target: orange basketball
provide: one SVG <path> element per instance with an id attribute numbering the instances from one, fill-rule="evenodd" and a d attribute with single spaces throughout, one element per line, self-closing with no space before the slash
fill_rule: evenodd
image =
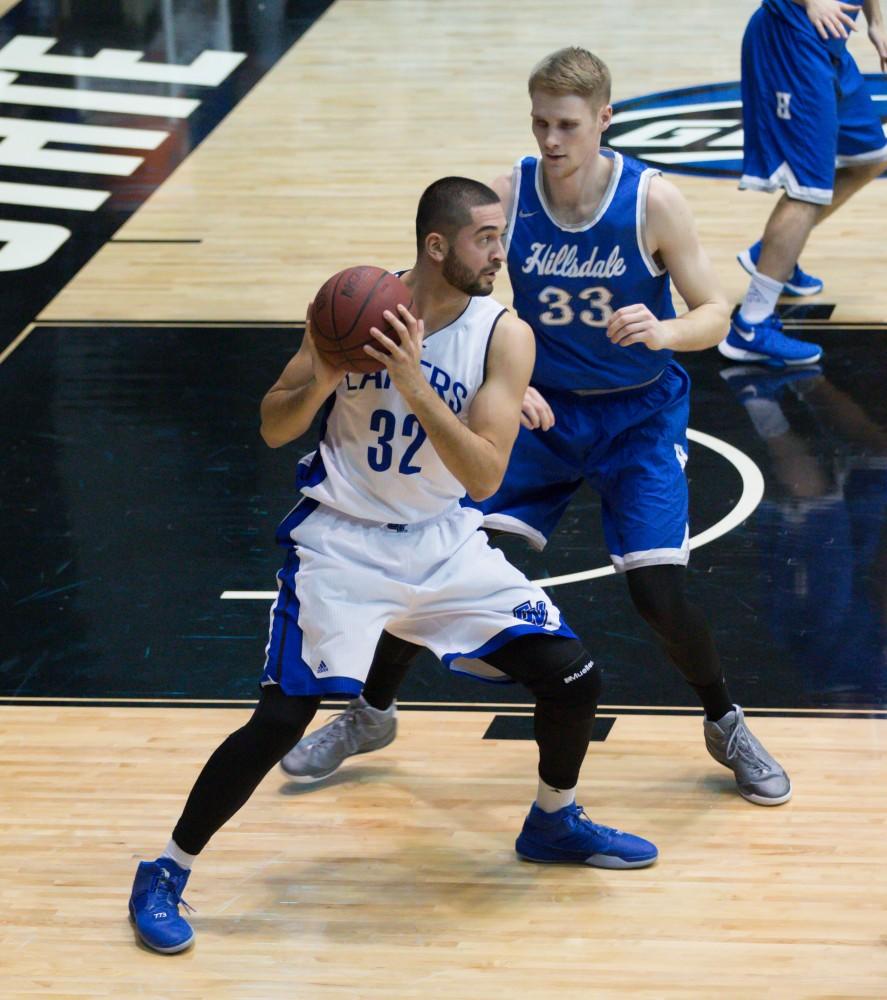
<path id="1" fill-rule="evenodd" d="M 397 305 L 402 304 L 409 308 L 413 305 L 410 291 L 398 277 L 379 267 L 366 265 L 348 268 L 330 277 L 319 290 L 313 301 L 310 318 L 315 344 L 323 359 L 339 370 L 363 373 L 383 370 L 383 364 L 362 351 L 365 344 L 382 348 L 369 332 L 374 326 L 398 343 L 400 338 L 383 317 L 383 312 L 388 309 L 398 316 Z"/>

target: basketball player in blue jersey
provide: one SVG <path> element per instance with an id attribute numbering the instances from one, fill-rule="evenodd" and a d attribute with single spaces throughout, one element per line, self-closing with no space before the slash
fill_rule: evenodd
<path id="1" fill-rule="evenodd" d="M 761 240 L 737 256 L 742 266 L 752 275 L 749 287 L 719 352 L 732 360 L 760 362 L 776 366 L 813 364 L 822 356 L 820 346 L 785 336 L 775 310 L 779 295 L 809 295 L 821 291 L 823 282 L 801 270 L 798 260 L 813 227 L 823 221 L 859 189 L 883 172 L 887 158 L 887 142 L 878 112 L 846 44 L 860 9 L 866 14 L 869 36 L 878 54 L 882 71 L 887 71 L 887 40 L 879 0 L 865 0 L 864 4 L 821 0 L 765 0 L 748 23 L 742 45 L 742 91 L 744 130 L 744 162 L 740 188 L 784 192 L 770 216 Z"/>
<path id="2" fill-rule="evenodd" d="M 273 609 L 259 704 L 250 720 L 221 744 L 201 771 L 163 855 L 137 867 L 129 909 L 141 941 L 156 951 L 173 954 L 190 946 L 194 932 L 177 908 L 192 864 L 216 831 L 245 804 L 263 777 L 302 736 L 323 696 L 359 693 L 378 640 L 430 648 L 445 664 L 462 655 L 477 657 L 485 676 L 520 681 L 536 695 L 535 734 L 539 747 L 538 793 L 515 845 L 519 856 L 531 861 L 629 869 L 653 864 L 658 850 L 646 840 L 590 821 L 575 801 L 575 787 L 588 744 L 600 687 L 600 672 L 546 595 L 486 543 L 480 511 L 459 504 L 465 493 L 482 500 L 499 488 L 515 436 L 535 353 L 530 327 L 488 297 L 503 260 L 504 212 L 494 190 L 466 178 L 443 178 L 424 192 L 417 213 L 418 262 L 404 277 L 421 321 L 401 307 L 400 317 L 385 313 L 401 343 L 374 330 L 378 345 L 364 350 L 384 365 L 383 372 L 356 376 L 331 368 L 314 349 L 309 327 L 302 345 L 262 402 L 262 434 L 272 448 L 298 439 L 324 407 L 325 425 L 317 451 L 298 467 L 302 498 L 281 524 L 277 537 L 287 552 Z"/>
<path id="3" fill-rule="evenodd" d="M 507 259 L 517 314 L 533 327 L 537 345 L 536 364 L 524 403 L 521 427 L 501 489 L 480 504 L 486 528 L 518 533 L 542 549 L 584 479 L 600 493 L 605 538 L 615 567 L 625 575 L 633 602 L 705 708 L 704 739 L 713 758 L 733 770 L 740 794 L 758 805 L 779 805 L 791 798 L 790 778 L 747 728 L 741 708 L 731 700 L 705 615 L 684 596 L 689 551 L 688 496 L 686 477 L 689 378 L 671 352 L 707 349 L 721 341 L 728 324 L 728 308 L 682 195 L 656 172 L 600 145 L 611 116 L 609 71 L 597 57 L 582 48 L 568 48 L 550 55 L 533 70 L 529 81 L 532 127 L 541 155 L 522 159 L 494 185 L 509 213 Z M 344 715 L 311 734 L 282 760 L 284 771 L 307 782 L 327 776 L 349 755 L 373 749 L 395 738 L 394 695 L 410 663 L 410 649 L 380 646 L 361 699 L 355 699 Z M 670 277 L 690 309 L 677 319 L 671 301 Z"/>

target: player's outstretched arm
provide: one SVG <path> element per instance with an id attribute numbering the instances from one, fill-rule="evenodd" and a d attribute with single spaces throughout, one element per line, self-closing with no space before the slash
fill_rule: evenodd
<path id="1" fill-rule="evenodd" d="M 270 447 L 277 448 L 298 438 L 307 431 L 317 412 L 342 379 L 343 373 L 327 364 L 316 351 L 312 340 L 309 319 L 306 323 L 306 331 L 298 351 L 288 363 L 278 379 L 265 395 L 261 404 L 261 436 Z M 307 312 L 310 317 L 310 304 Z"/>
<path id="2" fill-rule="evenodd" d="M 646 238 L 649 252 L 658 258 L 669 273 L 675 287 L 688 306 L 688 311 L 677 318 L 659 323 L 661 329 L 650 335 L 656 342 L 647 344 L 654 349 L 666 348 L 677 351 L 703 350 L 719 343 L 727 335 L 729 324 L 729 307 L 712 264 L 699 239 L 694 218 L 683 196 L 677 188 L 658 175 L 653 177 L 648 189 Z M 610 325 L 612 331 L 620 313 L 637 307 L 630 306 L 615 313 Z"/>
<path id="3" fill-rule="evenodd" d="M 423 327 L 403 306 L 399 306 L 399 318 L 390 312 L 383 313 L 400 338 L 399 345 L 375 328 L 371 332 L 380 345 L 380 351 L 366 345 L 364 351 L 385 365 L 395 386 L 418 418 L 429 440 L 446 467 L 462 484 L 471 498 L 480 501 L 492 495 L 501 483 L 518 427 L 523 396 L 528 384 L 535 356 L 535 345 L 531 329 L 510 313 L 503 314 L 494 330 L 487 358 L 486 378 L 471 404 L 467 427 L 430 386 L 420 368 Z"/>

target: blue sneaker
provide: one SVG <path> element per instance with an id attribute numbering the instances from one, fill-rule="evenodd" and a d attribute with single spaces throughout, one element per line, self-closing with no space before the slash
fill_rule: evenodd
<path id="1" fill-rule="evenodd" d="M 193 942 L 194 932 L 186 920 L 179 915 L 178 907 L 180 903 L 190 912 L 192 908 L 180 897 L 191 872 L 181 868 L 170 858 L 162 857 L 153 862 L 144 861 L 139 864 L 136 874 L 129 903 L 129 912 L 140 939 L 147 947 L 162 953 L 176 953 L 188 948 Z"/>
<path id="2" fill-rule="evenodd" d="M 544 812 L 534 802 L 515 845 L 517 854 L 524 860 L 541 863 L 579 863 L 607 869 L 624 869 L 644 867 L 652 864 L 658 856 L 658 850 L 653 844 L 641 838 L 616 829 L 592 823 L 581 807 L 575 803 L 553 813 Z"/>
<path id="3" fill-rule="evenodd" d="M 818 345 L 789 337 L 784 334 L 781 320 L 774 313 L 755 325 L 746 323 L 738 312 L 733 316 L 728 336 L 717 346 L 721 355 L 733 361 L 758 361 L 776 367 L 816 364 L 822 356 L 822 348 Z"/>
<path id="4" fill-rule="evenodd" d="M 792 273 L 788 280 L 784 283 L 783 294 L 796 297 L 810 296 L 819 293 L 823 288 L 823 280 L 804 272 L 797 263 Z M 755 274 L 761 250 L 761 241 L 758 241 L 751 247 L 737 255 L 737 259 L 745 271 L 751 275 Z"/>

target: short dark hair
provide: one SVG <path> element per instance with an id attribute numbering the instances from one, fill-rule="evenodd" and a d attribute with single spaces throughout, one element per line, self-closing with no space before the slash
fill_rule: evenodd
<path id="1" fill-rule="evenodd" d="M 436 180 L 422 193 L 417 210 L 416 225 L 417 251 L 422 254 L 425 239 L 430 232 L 439 232 L 450 240 L 459 229 L 471 222 L 471 208 L 498 203 L 500 199 L 496 192 L 483 183 L 465 177 L 451 176 Z"/>

